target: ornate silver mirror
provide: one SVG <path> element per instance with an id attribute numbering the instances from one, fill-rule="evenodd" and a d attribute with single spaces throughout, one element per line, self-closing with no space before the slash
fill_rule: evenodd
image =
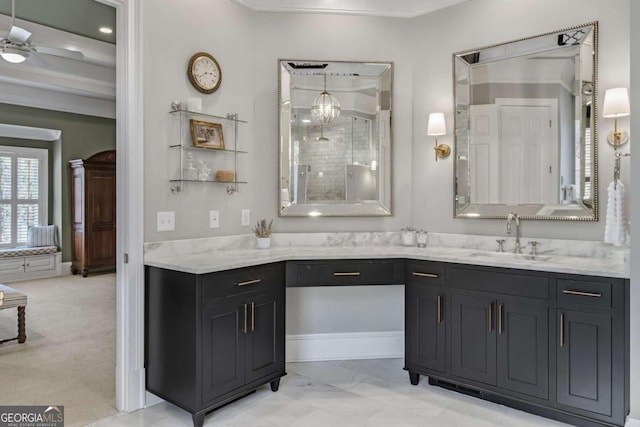
<path id="1" fill-rule="evenodd" d="M 279 173 L 278 196 L 279 216 L 392 216 L 392 137 L 391 122 L 392 112 L 393 64 L 389 62 L 360 62 L 289 60 L 282 59 L 279 63 L 278 93 L 279 97 Z"/>
<path id="2" fill-rule="evenodd" d="M 598 26 L 595 22 L 511 42 L 453 54 L 455 135 L 454 200 L 454 217 L 459 218 L 505 218 L 510 212 L 517 211 L 523 218 L 561 220 L 598 220 L 597 105 Z"/>

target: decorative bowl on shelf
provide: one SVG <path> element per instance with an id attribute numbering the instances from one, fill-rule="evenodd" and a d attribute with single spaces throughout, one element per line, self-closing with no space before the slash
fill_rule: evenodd
<path id="1" fill-rule="evenodd" d="M 217 181 L 224 182 L 233 182 L 235 177 L 235 174 L 233 170 L 218 170 L 215 175 Z"/>

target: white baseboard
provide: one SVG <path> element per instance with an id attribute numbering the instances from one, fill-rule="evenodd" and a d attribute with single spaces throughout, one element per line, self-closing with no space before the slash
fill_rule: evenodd
<path id="1" fill-rule="evenodd" d="M 286 335 L 286 362 L 292 362 L 334 360 L 389 358 L 397 358 L 404 357 L 404 331 L 393 331 L 389 332 L 372 332 L 317 334 Z"/>
<path id="2" fill-rule="evenodd" d="M 71 262 L 62 262 L 61 265 L 61 276 L 64 276 L 71 275 Z"/>
<path id="3" fill-rule="evenodd" d="M 147 408 L 156 405 L 156 404 L 164 402 L 164 400 L 156 395 L 148 391 L 145 391 L 145 402 L 144 407 Z"/>
<path id="4" fill-rule="evenodd" d="M 625 427 L 640 427 L 640 419 L 628 418 L 625 424 Z"/>

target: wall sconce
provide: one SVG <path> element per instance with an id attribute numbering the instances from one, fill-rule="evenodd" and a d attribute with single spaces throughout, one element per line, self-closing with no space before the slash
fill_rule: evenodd
<path id="1" fill-rule="evenodd" d="M 429 115 L 427 132 L 429 136 L 435 136 L 435 144 L 434 148 L 435 152 L 435 159 L 437 163 L 438 158 L 445 158 L 449 156 L 451 151 L 450 146 L 443 144 L 438 144 L 437 136 L 446 135 L 446 127 L 445 122 L 444 113 L 430 113 Z"/>
<path id="2" fill-rule="evenodd" d="M 605 94 L 603 109 L 603 118 L 614 118 L 614 130 L 608 134 L 607 141 L 614 146 L 614 150 L 617 151 L 620 146 L 626 143 L 629 139 L 628 133 L 624 130 L 619 130 L 617 124 L 617 119 L 621 117 L 630 116 L 630 105 L 628 91 L 626 87 L 619 88 L 608 89 Z"/>

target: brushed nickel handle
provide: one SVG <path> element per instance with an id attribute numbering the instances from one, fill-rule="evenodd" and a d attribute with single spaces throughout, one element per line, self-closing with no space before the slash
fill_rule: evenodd
<path id="1" fill-rule="evenodd" d="M 255 304 L 253 301 L 251 304 L 251 331 L 254 332 L 255 330 Z"/>
<path id="2" fill-rule="evenodd" d="M 255 279 L 247 281 L 237 283 L 237 286 L 245 286 L 260 283 L 261 281 L 261 279 Z"/>
<path id="3" fill-rule="evenodd" d="M 427 273 L 417 272 L 413 272 L 412 275 L 414 276 L 432 278 L 438 278 L 438 276 L 437 274 Z"/>
<path id="4" fill-rule="evenodd" d="M 488 318 L 488 332 L 491 333 L 493 329 L 493 324 L 492 326 L 493 320 L 493 302 L 489 304 L 489 308 L 488 313 L 489 313 Z"/>
<path id="5" fill-rule="evenodd" d="M 560 347 L 563 347 L 564 345 L 564 315 L 562 312 L 560 315 Z"/>
<path id="6" fill-rule="evenodd" d="M 244 325 L 243 330 L 244 334 L 247 334 L 247 304 L 244 304 Z"/>
<path id="7" fill-rule="evenodd" d="M 361 273 L 359 272 L 334 272 L 333 275 L 336 276 L 360 276 Z"/>
<path id="8" fill-rule="evenodd" d="M 572 295 L 583 296 L 599 298 L 602 297 L 602 293 L 595 293 L 578 291 L 570 290 L 563 290 L 563 293 L 568 295 Z"/>
<path id="9" fill-rule="evenodd" d="M 438 295 L 437 298 L 437 323 L 441 323 L 442 319 L 441 314 L 442 310 L 441 309 L 442 298 L 441 295 Z"/>
<path id="10" fill-rule="evenodd" d="M 502 304 L 498 304 L 498 334 L 501 335 L 502 335 L 503 329 L 503 304 L 501 303 Z"/>

